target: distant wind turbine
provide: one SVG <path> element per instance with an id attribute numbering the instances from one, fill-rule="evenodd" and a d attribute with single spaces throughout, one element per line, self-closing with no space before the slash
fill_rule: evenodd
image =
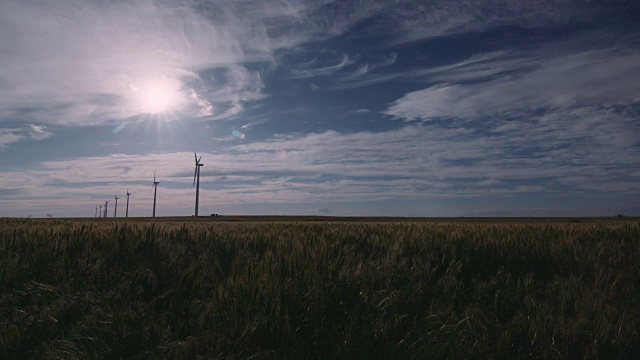
<path id="1" fill-rule="evenodd" d="M 98 216 L 98 209 L 96 206 L 95 211 L 95 216 L 93 217 L 97 218 Z"/>
<path id="2" fill-rule="evenodd" d="M 109 201 L 108 199 L 106 202 L 105 200 L 104 213 L 104 218 L 107 218 L 107 213 L 108 215 L 107 209 L 107 205 Z"/>
<path id="3" fill-rule="evenodd" d="M 98 217 L 101 218 L 102 216 L 102 205 L 98 206 L 100 207 L 100 212 L 99 210 Z"/>
<path id="4" fill-rule="evenodd" d="M 200 171 L 200 167 L 204 166 L 204 164 L 200 162 L 202 155 L 199 159 L 194 151 L 195 165 L 194 180 L 194 184 L 192 185 L 196 186 L 196 190 L 195 209 L 195 216 L 198 216 L 199 198 L 199 183 Z M 197 182 L 197 187 L 196 184 L 196 180 Z"/>
<path id="5" fill-rule="evenodd" d="M 159 183 L 159 181 L 156 181 L 156 174 L 154 170 L 154 179 L 153 183 L 152 188 L 154 188 L 154 197 L 153 212 L 153 216 L 155 219 L 156 207 L 156 200 L 157 190 L 157 186 Z"/>
<path id="6" fill-rule="evenodd" d="M 115 199 L 114 215 L 114 219 L 115 218 L 117 217 L 117 202 L 119 198 L 118 197 L 116 192 Z"/>
<path id="7" fill-rule="evenodd" d="M 126 212 L 126 213 L 125 217 L 128 218 L 128 210 L 129 202 L 129 198 L 131 194 L 131 193 L 128 192 L 128 188 L 126 193 L 127 197 Z"/>

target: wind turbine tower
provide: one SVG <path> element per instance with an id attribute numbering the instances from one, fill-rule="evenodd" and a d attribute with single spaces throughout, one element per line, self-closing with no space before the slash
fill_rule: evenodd
<path id="1" fill-rule="evenodd" d="M 202 155 L 199 159 L 194 151 L 195 162 L 194 183 L 193 185 L 196 186 L 196 190 L 195 209 L 195 214 L 196 218 L 198 216 L 199 198 L 199 183 L 200 171 L 200 167 L 204 166 L 204 164 L 200 162 Z"/>
<path id="2" fill-rule="evenodd" d="M 117 194 L 116 192 L 115 199 L 114 215 L 114 218 L 118 217 L 117 216 L 117 202 L 119 198 L 118 199 Z"/>
<path id="3" fill-rule="evenodd" d="M 97 218 L 98 216 L 98 209 L 96 206 L 95 211 L 95 216 L 93 217 Z"/>
<path id="4" fill-rule="evenodd" d="M 156 207 L 156 200 L 157 190 L 157 186 L 159 183 L 159 181 L 156 181 L 156 175 L 154 171 L 154 179 L 152 187 L 154 188 L 154 195 L 153 212 L 153 216 L 155 219 Z"/>
<path id="5" fill-rule="evenodd" d="M 125 217 L 128 218 L 128 212 L 129 198 L 131 194 L 131 193 L 128 192 L 128 188 L 127 190 L 126 195 L 127 196 L 126 211 Z"/>
<path id="6" fill-rule="evenodd" d="M 98 206 L 100 207 L 100 212 L 99 210 L 98 217 L 101 218 L 102 216 L 102 205 Z"/>
<path id="7" fill-rule="evenodd" d="M 104 218 L 107 218 L 107 213 L 108 215 L 107 209 L 107 205 L 109 201 L 107 201 L 109 200 L 105 201 L 104 212 Z"/>

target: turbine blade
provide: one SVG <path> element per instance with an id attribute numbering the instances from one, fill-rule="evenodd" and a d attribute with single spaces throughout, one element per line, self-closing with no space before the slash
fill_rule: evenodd
<path id="1" fill-rule="evenodd" d="M 194 158 L 196 162 L 197 165 L 198 161 L 196 152 L 194 152 Z"/>
<path id="2" fill-rule="evenodd" d="M 197 160 L 197 164 L 201 164 L 200 163 L 202 156 L 199 156 L 201 157 Z"/>

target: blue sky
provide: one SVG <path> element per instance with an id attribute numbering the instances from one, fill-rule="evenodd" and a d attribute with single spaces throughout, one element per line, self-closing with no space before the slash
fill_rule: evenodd
<path id="1" fill-rule="evenodd" d="M 640 215 L 640 3 L 632 0 L 386 1 L 375 0 L 151 1 L 7 1 L 0 6 L 0 216 L 95 216 L 95 208 L 110 199 L 109 216 L 113 216 L 113 197 L 119 194 L 118 215 L 124 214 L 124 192 L 131 191 L 129 216 L 151 216 L 153 197 L 150 189 L 155 171 L 159 179 L 157 216 L 190 215 L 194 213 L 193 152 L 202 156 L 200 214 L 248 214 L 418 216 L 579 216 Z"/>

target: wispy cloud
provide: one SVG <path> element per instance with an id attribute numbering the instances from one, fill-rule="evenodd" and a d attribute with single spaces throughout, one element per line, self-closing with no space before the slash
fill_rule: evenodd
<path id="1" fill-rule="evenodd" d="M 83 126 L 123 120 L 144 114 L 145 89 L 160 83 L 173 97 L 175 107 L 189 116 L 225 119 L 239 115 L 247 102 L 259 100 L 264 86 L 261 72 L 251 68 L 258 62 L 278 66 L 278 58 L 274 53 L 343 34 L 365 20 L 371 20 L 373 28 L 390 22 L 390 36 L 401 42 L 454 32 L 476 30 L 510 23 L 535 26 L 549 22 L 572 22 L 606 6 L 587 5 L 575 0 L 536 1 L 532 3 L 512 2 L 490 2 L 472 6 L 463 1 L 400 1 L 396 5 L 380 0 L 352 2 L 295 0 L 262 2 L 204 1 L 177 1 L 172 3 L 140 0 L 125 2 L 110 1 L 95 3 L 76 0 L 64 0 L 51 4 L 45 1 L 9 2 L 4 4 L 0 17 L 0 49 L 0 122 L 28 114 L 32 122 Z M 342 87 L 358 86 L 346 79 L 359 80 L 358 84 L 376 83 L 390 79 L 393 75 L 369 77 L 373 69 L 393 64 L 397 55 L 376 62 L 362 63 L 345 77 Z M 290 71 L 293 77 L 311 77 L 329 75 L 355 64 L 352 57 L 344 53 L 339 61 L 330 65 L 304 67 Z"/>
<path id="2" fill-rule="evenodd" d="M 342 54 L 341 58 L 336 64 L 328 66 L 316 67 L 312 67 L 315 63 L 315 61 L 305 63 L 309 66 L 298 69 L 292 69 L 291 74 L 292 78 L 308 78 L 318 76 L 324 76 L 333 74 L 339 71 L 346 66 L 353 64 L 354 60 L 349 58 L 348 54 Z"/>
<path id="3" fill-rule="evenodd" d="M 378 73 L 374 70 L 387 67 L 393 65 L 397 59 L 398 53 L 393 52 L 386 56 L 378 56 L 372 57 L 371 61 L 365 62 L 359 65 L 353 70 L 341 74 L 333 79 L 334 83 L 331 87 L 331 89 L 338 89 L 355 88 L 374 84 L 390 80 L 399 76 L 393 75 L 389 78 L 389 72 L 385 73 Z"/>
<path id="4" fill-rule="evenodd" d="M 215 167 L 203 167 L 201 184 L 215 184 L 217 202 L 300 202 L 325 199 L 340 201 L 363 199 L 452 197 L 528 192 L 551 193 L 590 191 L 594 190 L 624 192 L 640 190 L 637 179 L 638 140 L 629 133 L 637 130 L 633 117 L 625 118 L 614 110 L 591 109 L 574 110 L 560 117 L 556 114 L 544 114 L 511 126 L 512 120 L 506 119 L 476 126 L 407 126 L 397 130 L 377 133 L 365 132 L 344 134 L 333 131 L 307 135 L 276 137 L 272 140 L 231 146 L 218 153 L 202 153 L 205 164 L 213 163 Z M 191 184 L 190 152 L 141 156 L 119 155 L 43 163 L 43 170 L 34 172 L 32 179 L 42 186 L 51 183 L 72 185 L 82 183 L 92 187 L 107 183 L 117 184 L 138 183 L 157 171 L 164 185 Z M 23 186 L 28 183 L 3 172 L 2 183 Z M 224 176 L 226 181 L 215 181 Z M 122 172 L 124 166 L 131 170 Z"/>
<path id="5" fill-rule="evenodd" d="M 0 129 L 0 150 L 5 148 L 11 144 L 19 141 L 25 137 L 22 133 L 21 129 L 8 128 L 6 129 Z"/>
<path id="6" fill-rule="evenodd" d="M 32 139 L 37 140 L 42 140 L 50 137 L 54 134 L 50 131 L 48 131 L 46 126 L 44 125 L 39 125 L 31 124 L 30 123 L 28 132 Z"/>
<path id="7" fill-rule="evenodd" d="M 23 127 L 4 128 L 0 128 L 0 150 L 4 149 L 11 144 L 23 140 L 28 139 L 37 141 L 47 139 L 53 135 L 52 131 L 47 130 L 47 127 L 43 125 L 29 124 Z"/>
<path id="8" fill-rule="evenodd" d="M 614 14 L 622 12 L 631 7 L 637 6 L 631 1 L 624 0 L 617 2 L 592 2 L 588 3 L 578 0 L 552 0 L 512 1 L 490 0 L 472 3 L 460 0 L 448 1 L 437 1 L 402 1 L 395 5 L 390 14 L 390 21 L 398 25 L 399 30 L 393 42 L 397 44 L 411 42 L 440 36 L 485 30 L 512 25 L 524 28 L 545 28 L 569 25 L 579 23 L 603 23 Z"/>
<path id="9" fill-rule="evenodd" d="M 362 108 L 360 109 L 352 110 L 340 115 L 339 116 L 339 117 L 344 118 L 349 117 L 355 115 L 360 115 L 372 113 L 370 109 Z"/>
<path id="10" fill-rule="evenodd" d="M 145 114 L 144 103 L 148 88 L 161 84 L 163 91 L 170 92 L 176 106 L 172 111 L 182 111 L 193 116 L 208 116 L 220 107 L 220 113 L 228 113 L 229 108 L 240 109 L 243 102 L 258 99 L 262 87 L 260 75 L 243 64 L 250 62 L 273 62 L 263 18 L 246 18 L 233 3 L 221 2 L 214 10 L 196 2 L 180 1 L 171 4 L 157 1 L 107 2 L 98 3 L 70 0 L 63 0 L 54 5 L 47 2 L 11 2 L 4 4 L 0 17 L 0 47 L 4 49 L 0 55 L 0 121 L 28 113 L 32 121 L 69 125 L 88 125 L 124 119 Z M 215 74 L 208 69 L 220 69 Z M 192 97 L 194 90 L 198 97 Z"/>
<path id="11" fill-rule="evenodd" d="M 274 136 L 272 140 L 227 146 L 214 152 L 202 152 L 204 165 L 201 177 L 201 204 L 271 204 L 329 202 L 339 203 L 391 199 L 447 199 L 483 196 L 499 197 L 526 194 L 561 197 L 579 194 L 637 194 L 640 190 L 637 160 L 640 156 L 634 116 L 621 114 L 614 109 L 575 109 L 562 115 L 555 113 L 542 114 L 512 126 L 513 119 L 500 119 L 469 127 L 464 125 L 409 125 L 393 131 L 345 133 L 330 131 L 315 134 Z M 25 199 L 45 200 L 51 197 L 79 205 L 90 206 L 100 199 L 128 187 L 135 193 L 137 210 L 146 210 L 152 200 L 149 190 L 153 173 L 157 171 L 160 181 L 163 207 L 172 213 L 192 211 L 192 152 L 146 155 L 116 155 L 44 162 L 38 170 L 0 173 L 0 183 L 7 193 L 0 196 L 5 203 L 25 208 Z"/>
<path id="12" fill-rule="evenodd" d="M 587 104 L 599 104 L 620 105 L 640 102 L 640 90 L 632 74 L 640 73 L 640 53 L 633 51 L 618 52 L 614 49 L 584 52 L 568 55 L 539 58 L 521 58 L 501 59 L 491 56 L 487 57 L 481 61 L 467 61 L 458 65 L 445 67 L 446 71 L 430 71 L 425 76 L 427 80 L 444 83 L 406 94 L 390 105 L 386 114 L 399 119 L 412 120 L 430 120 L 444 117 L 469 118 L 499 114 L 507 114 L 524 109 L 565 108 Z"/>

